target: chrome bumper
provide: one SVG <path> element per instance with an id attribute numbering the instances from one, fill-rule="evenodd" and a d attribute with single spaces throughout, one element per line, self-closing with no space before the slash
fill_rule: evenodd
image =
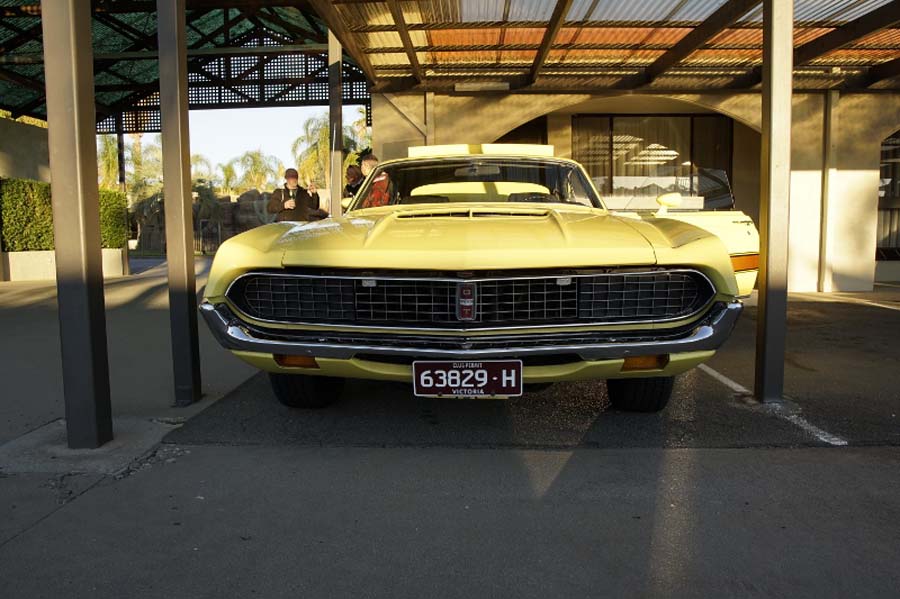
<path id="1" fill-rule="evenodd" d="M 742 302 L 716 303 L 706 315 L 676 338 L 661 338 L 666 331 L 660 330 L 660 338 L 606 342 L 590 342 L 566 343 L 567 338 L 585 336 L 579 333 L 551 336 L 523 334 L 517 336 L 507 335 L 502 338 L 508 346 L 500 348 L 442 348 L 428 347 L 424 337 L 406 336 L 419 342 L 417 346 L 404 345 L 404 335 L 382 335 L 380 343 L 377 336 L 322 332 L 299 332 L 307 338 L 291 339 L 289 330 L 271 330 L 272 336 L 267 336 L 268 331 L 255 330 L 238 319 L 226 304 L 213 304 L 203 301 L 200 310 L 217 340 L 225 349 L 272 354 L 305 355 L 325 358 L 350 359 L 359 354 L 453 360 L 496 359 L 554 354 L 576 354 L 586 361 L 617 359 L 634 355 L 670 354 L 718 349 L 729 336 L 743 308 Z M 470 337 L 466 340 L 483 344 L 490 341 L 492 337 Z M 528 341 L 517 347 L 516 339 Z M 443 339 L 456 340 L 460 338 L 451 336 Z M 348 337 L 352 339 L 336 341 L 341 337 Z"/>

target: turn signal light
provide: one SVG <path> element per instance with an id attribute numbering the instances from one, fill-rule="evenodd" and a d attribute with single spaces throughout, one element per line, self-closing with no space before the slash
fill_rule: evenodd
<path id="1" fill-rule="evenodd" d="M 286 355 L 275 355 L 274 358 L 277 364 L 284 367 L 315 368 L 319 368 L 315 357 L 308 356 Z"/>
<path id="2" fill-rule="evenodd" d="M 746 254 L 744 255 L 732 255 L 731 260 L 734 272 L 738 272 L 752 270 L 757 270 L 759 267 L 759 254 Z"/>
<path id="3" fill-rule="evenodd" d="M 640 356 L 634 356 L 626 357 L 622 367 L 622 371 L 657 370 L 664 368 L 669 363 L 669 354 L 662 355 Z"/>

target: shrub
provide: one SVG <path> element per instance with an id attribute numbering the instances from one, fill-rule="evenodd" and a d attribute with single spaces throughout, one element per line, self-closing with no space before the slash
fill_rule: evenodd
<path id="1" fill-rule="evenodd" d="M 0 223 L 2 223 L 2 246 L 5 251 L 47 250 L 53 249 L 53 226 L 49 184 L 37 181 L 18 179 L 5 179 L 0 182 Z"/>
<path id="2" fill-rule="evenodd" d="M 101 237 L 102 248 L 122 248 L 126 246 L 129 234 L 127 215 L 127 203 L 126 196 L 122 191 L 101 189 L 99 193 Z"/>
<path id="3" fill-rule="evenodd" d="M 50 185 L 42 182 L 22 179 L 2 179 L 0 183 L 0 237 L 3 251 L 19 251 L 50 250 L 54 248 L 52 206 L 51 202 Z M 99 205 L 102 248 L 121 248 L 126 245 L 128 237 L 126 202 L 125 193 L 112 190 L 99 190 Z"/>

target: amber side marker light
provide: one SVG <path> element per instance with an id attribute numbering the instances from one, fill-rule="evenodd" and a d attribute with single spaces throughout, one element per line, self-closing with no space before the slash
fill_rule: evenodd
<path id="1" fill-rule="evenodd" d="M 318 368 L 319 368 L 315 357 L 308 356 L 286 355 L 275 355 L 274 357 L 277 364 L 284 367 Z"/>
<path id="2" fill-rule="evenodd" d="M 735 272 L 754 270 L 759 268 L 759 254 L 747 254 L 743 255 L 731 255 L 731 262 Z"/>
<path id="3" fill-rule="evenodd" d="M 626 371 L 657 370 L 662 369 L 669 363 L 669 354 L 662 355 L 640 356 L 631 356 L 625 358 L 621 370 Z"/>

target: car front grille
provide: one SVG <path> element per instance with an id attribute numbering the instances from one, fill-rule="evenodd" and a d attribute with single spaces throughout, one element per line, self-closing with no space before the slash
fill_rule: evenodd
<path id="1" fill-rule="evenodd" d="M 387 274 L 290 274 L 278 272 L 249 273 L 237 279 L 227 292 L 228 299 L 247 316 L 267 322 L 298 323 L 326 323 L 374 326 L 395 326 L 417 328 L 485 328 L 515 326 L 668 321 L 696 314 L 709 303 L 715 293 L 710 281 L 698 271 L 687 269 L 671 269 L 634 272 L 620 271 L 568 274 L 517 275 L 514 271 L 482 278 L 466 273 L 466 278 L 441 275 L 421 277 L 403 273 L 392 277 Z M 461 285 L 474 289 L 475 309 L 468 319 L 461 319 L 458 308 Z"/>

